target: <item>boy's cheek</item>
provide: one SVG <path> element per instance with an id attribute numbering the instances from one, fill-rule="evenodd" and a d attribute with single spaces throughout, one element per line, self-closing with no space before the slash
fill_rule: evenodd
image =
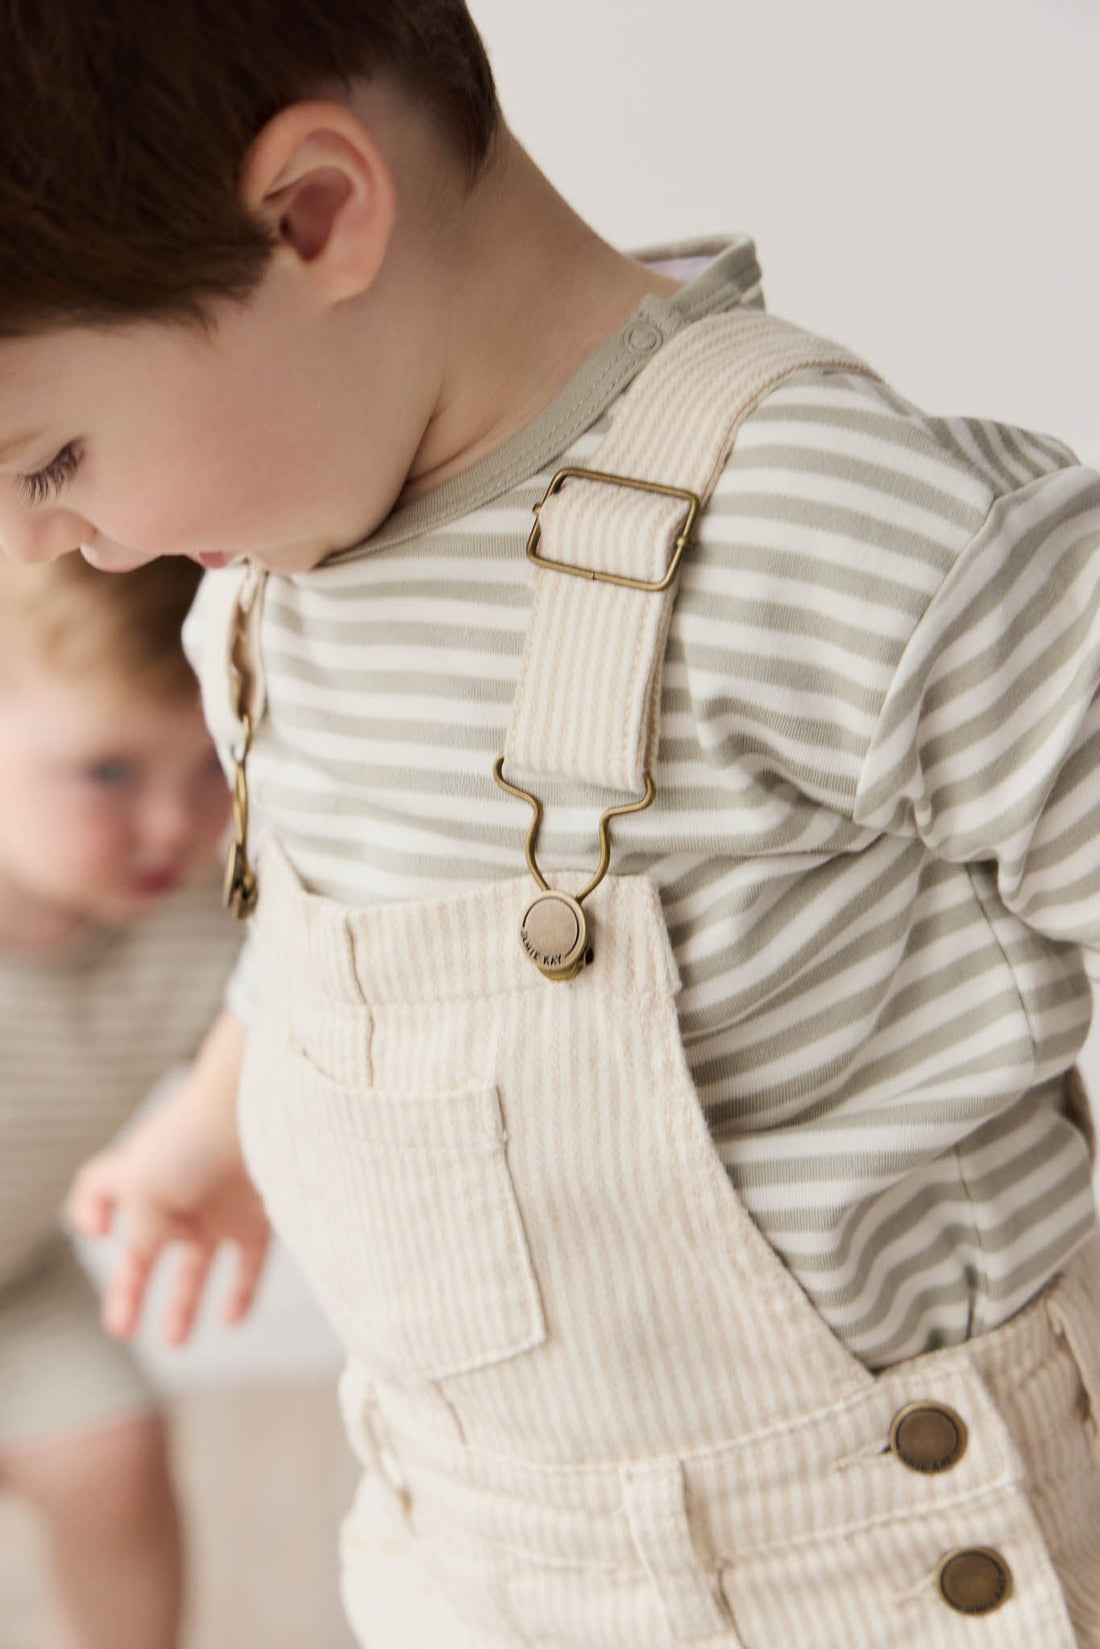
<path id="1" fill-rule="evenodd" d="M 148 559 L 166 556 L 192 556 L 222 552 L 243 553 L 262 544 L 272 529 L 277 529 L 300 496 L 302 461 L 287 454 L 288 463 L 273 467 L 270 453 L 235 452 L 234 432 L 228 432 L 215 448 L 195 452 L 192 461 L 180 468 L 178 456 L 150 452 L 132 476 L 119 476 L 97 510 L 95 552 L 103 558 L 138 554 Z"/>
<path id="2" fill-rule="evenodd" d="M 174 462 L 163 460 L 157 452 L 151 452 L 137 461 L 100 473 L 84 497 L 89 517 L 94 521 L 95 530 L 87 544 L 86 559 L 103 570 L 125 571 L 138 562 L 173 555 L 186 555 L 198 549 L 219 547 L 202 541 L 220 510 L 218 489 L 212 489 L 199 464 L 189 468 L 186 476 L 177 472 Z"/>

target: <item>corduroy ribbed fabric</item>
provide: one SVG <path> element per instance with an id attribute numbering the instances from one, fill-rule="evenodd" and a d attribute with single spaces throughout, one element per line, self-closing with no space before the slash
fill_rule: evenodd
<path id="1" fill-rule="evenodd" d="M 592 897 L 597 961 L 566 989 L 539 976 L 515 939 L 529 885 L 524 878 L 452 900 L 354 909 L 307 894 L 274 848 L 261 863 L 262 1027 L 249 1040 L 241 1123 L 250 1165 L 284 1234 L 350 1348 L 344 1412 L 369 1472 L 344 1536 L 344 1585 L 353 1625 L 369 1649 L 648 1649 L 682 1643 L 749 1649 L 1067 1648 L 1100 1644 L 1100 1473 L 1093 1408 L 1100 1394 L 1100 1291 L 1095 1244 L 1021 1317 L 984 1338 L 871 1375 L 833 1336 L 743 1209 L 714 1151 L 681 1050 L 674 1004 L 676 973 L 655 890 L 646 877 L 613 878 Z M 965 1419 L 970 1444 L 955 1468 L 934 1476 L 908 1470 L 886 1447 L 892 1416 L 910 1402 L 944 1402 Z M 957 1547 L 994 1547 L 1012 1569 L 1012 1595 L 983 1621 L 953 1613 L 936 1590 L 938 1562 Z"/>
<path id="2" fill-rule="evenodd" d="M 676 588 L 659 593 L 586 580 L 541 564 L 536 570 L 532 612 L 504 750 L 509 761 L 527 770 L 638 792 L 657 752 L 661 667 Z M 706 506 L 744 419 L 778 384 L 803 368 L 830 368 L 877 376 L 848 350 L 760 312 L 742 309 L 696 322 L 666 344 L 628 395 L 592 466 L 598 472 L 690 491 Z M 574 477 L 540 506 L 541 554 L 548 561 L 652 583 L 662 581 L 671 559 L 673 540 L 686 515 L 683 500 Z"/>

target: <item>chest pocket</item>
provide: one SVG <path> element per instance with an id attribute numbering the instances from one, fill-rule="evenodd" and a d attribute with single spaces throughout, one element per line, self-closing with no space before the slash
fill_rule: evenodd
<path id="1" fill-rule="evenodd" d="M 381 1378 L 444 1378 L 507 1360 L 541 1343 L 547 1337 L 541 1302 L 507 1159 L 507 1140 L 498 1092 L 491 1084 L 412 1094 L 343 1085 L 323 1074 L 299 1048 L 284 1049 L 271 1090 L 260 1096 L 267 1113 L 256 1176 L 283 1232 L 351 1353 Z"/>

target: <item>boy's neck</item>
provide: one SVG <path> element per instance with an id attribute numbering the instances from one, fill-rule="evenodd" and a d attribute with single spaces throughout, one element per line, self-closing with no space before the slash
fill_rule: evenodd
<path id="1" fill-rule="evenodd" d="M 435 408 L 413 462 L 401 499 L 403 503 L 423 494 L 491 452 L 533 420 L 572 379 L 587 359 L 623 327 L 646 293 L 670 297 L 681 284 L 652 271 L 606 244 L 562 199 L 508 131 L 503 132 L 489 167 L 469 198 L 452 246 L 453 295 L 450 349 Z"/>

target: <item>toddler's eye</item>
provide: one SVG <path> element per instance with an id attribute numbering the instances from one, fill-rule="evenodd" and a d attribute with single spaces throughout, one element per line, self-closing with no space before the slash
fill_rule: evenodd
<path id="1" fill-rule="evenodd" d="M 86 770 L 86 775 L 92 783 L 105 788 L 121 788 L 132 782 L 136 776 L 136 770 L 132 763 L 122 760 L 104 760 L 93 765 Z"/>
<path id="2" fill-rule="evenodd" d="M 70 442 L 45 466 L 34 474 L 19 477 L 19 486 L 24 495 L 32 505 L 41 505 L 74 479 L 80 464 L 81 453 L 78 443 Z"/>

